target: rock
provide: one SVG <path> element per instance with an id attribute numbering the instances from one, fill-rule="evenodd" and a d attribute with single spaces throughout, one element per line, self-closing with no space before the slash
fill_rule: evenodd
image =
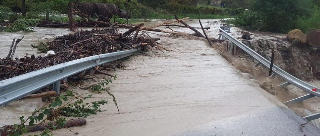
<path id="1" fill-rule="evenodd" d="M 250 33 L 248 32 L 243 32 L 242 37 L 243 39 L 250 40 L 251 38 L 250 37 Z"/>
<path id="2" fill-rule="evenodd" d="M 319 48 L 320 46 L 320 29 L 314 29 L 316 30 L 312 30 L 308 31 L 307 36 L 307 40 L 308 44 L 316 48 Z"/>
<path id="3" fill-rule="evenodd" d="M 287 35 L 287 37 L 290 42 L 294 41 L 298 41 L 304 44 L 307 43 L 307 39 L 305 34 L 300 30 L 298 29 L 293 29 L 295 30 L 291 30 Z"/>

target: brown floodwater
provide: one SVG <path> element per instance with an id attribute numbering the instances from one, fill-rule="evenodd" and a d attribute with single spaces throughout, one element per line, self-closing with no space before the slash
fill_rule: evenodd
<path id="1" fill-rule="evenodd" d="M 219 52 L 208 46 L 207 42 L 203 39 L 189 36 L 173 36 L 169 34 L 150 32 L 151 37 L 158 37 L 162 39 L 159 42 L 161 47 L 167 50 L 152 49 L 150 52 L 136 55 L 124 62 L 125 68 L 110 72 L 118 77 L 110 86 L 110 91 L 115 95 L 120 110 L 119 114 L 110 97 L 107 93 L 97 94 L 93 94 L 93 100 L 108 100 L 109 104 L 101 108 L 105 111 L 87 118 L 88 123 L 85 126 L 54 131 L 54 135 L 65 136 L 73 135 L 90 136 L 154 136 L 173 135 L 182 133 L 200 125 L 203 125 L 214 122 L 224 122 L 224 120 L 246 115 L 251 116 L 255 116 L 260 114 L 260 112 L 269 113 L 270 109 L 287 108 L 272 95 L 261 89 L 258 83 L 247 75 L 242 73 L 227 62 L 224 58 L 220 56 Z M 0 107 L 0 126 L 7 124 L 17 123 L 20 115 L 29 115 L 35 109 L 44 104 L 38 99 L 34 100 L 21 100 L 11 103 L 5 107 Z M 218 20 L 203 20 L 204 25 L 212 27 L 208 33 L 210 37 L 218 37 L 218 28 L 220 24 Z M 101 80 L 108 77 L 104 75 L 96 75 L 94 79 L 86 81 L 80 86 L 85 86 Z M 281 134 L 290 132 L 298 134 L 303 134 L 297 127 L 300 124 L 288 123 L 294 125 L 291 129 L 283 130 Z M 286 126 L 288 122 L 277 119 L 270 119 L 276 124 Z M 86 90 L 83 90 L 78 87 L 70 87 L 79 93 L 91 94 Z M 172 28 L 175 30 L 191 33 L 190 29 L 178 28 Z M 187 22 L 193 26 L 199 26 L 197 20 Z M 283 118 L 290 120 L 295 120 L 284 115 Z M 260 130 L 255 130 L 258 135 Z M 282 112 L 277 110 L 275 113 Z M 259 120 L 263 122 L 266 120 Z"/>

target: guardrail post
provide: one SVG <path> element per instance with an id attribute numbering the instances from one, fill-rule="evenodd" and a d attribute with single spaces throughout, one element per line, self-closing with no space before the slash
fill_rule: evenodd
<path id="1" fill-rule="evenodd" d="M 320 126 L 318 120 L 310 120 L 310 121 L 315 127 L 320 128 Z M 312 115 L 312 114 L 309 110 L 305 109 L 305 113 L 307 117 L 308 116 Z"/>
<path id="2" fill-rule="evenodd" d="M 229 42 L 228 46 L 229 44 L 229 52 L 232 56 L 233 54 L 233 50 L 234 46 L 232 42 Z"/>
<path id="3" fill-rule="evenodd" d="M 60 90 L 61 84 L 60 80 L 55 82 L 54 81 L 53 87 L 53 91 L 56 91 L 58 93 L 56 94 L 60 94 Z"/>

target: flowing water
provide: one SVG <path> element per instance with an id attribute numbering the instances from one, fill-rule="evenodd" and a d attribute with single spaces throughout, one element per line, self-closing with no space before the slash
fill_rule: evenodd
<path id="1" fill-rule="evenodd" d="M 272 112 L 272 116 L 268 121 L 259 119 L 254 122 L 247 121 L 246 124 L 259 122 L 262 130 L 262 125 L 270 125 L 269 130 L 263 133 L 270 134 L 276 133 L 281 134 L 299 135 L 308 134 L 312 135 L 311 130 L 319 131 L 309 126 L 308 130 L 301 132 L 298 127 L 300 122 L 293 118 L 294 114 L 290 112 L 282 112 L 286 109 L 284 105 L 273 96 L 260 88 L 257 82 L 233 67 L 225 59 L 220 56 L 219 52 L 208 46 L 204 39 L 187 36 L 173 36 L 169 34 L 150 32 L 151 37 L 158 37 L 162 39 L 159 42 L 161 47 L 167 49 L 162 51 L 154 49 L 147 53 L 135 55 L 128 60 L 124 62 L 125 68 L 110 72 L 118 77 L 110 86 L 111 92 L 115 95 L 120 110 L 119 114 L 113 103 L 112 98 L 105 93 L 99 94 L 93 94 L 94 100 L 100 100 L 105 99 L 109 101 L 108 105 L 102 107 L 104 111 L 87 118 L 87 125 L 80 127 L 54 131 L 55 135 L 63 136 L 76 135 L 87 136 L 91 135 L 100 136 L 121 136 L 130 135 L 134 136 L 179 135 L 193 135 L 187 131 L 206 124 L 231 122 L 224 120 L 232 118 L 232 122 L 237 122 L 240 127 L 243 119 L 265 115 Z M 18 122 L 18 117 L 22 115 L 28 115 L 33 109 L 38 108 L 42 105 L 39 99 L 34 100 L 22 100 L 10 103 L 7 107 L 0 107 L 0 125 L 10 124 Z M 209 31 L 209 37 L 218 37 L 218 28 L 220 25 L 218 20 L 203 20 L 203 25 L 212 27 Z M 96 78 L 85 82 L 84 85 L 104 79 L 107 76 L 101 75 L 96 75 Z M 261 130 L 253 128 L 258 126 L 256 126 L 252 125 L 248 127 L 250 134 L 259 134 Z M 71 87 L 79 93 L 88 93 L 88 91 L 79 89 L 79 87 Z M 193 26 L 199 26 L 197 20 L 187 22 Z M 191 33 L 192 31 L 188 29 L 178 28 L 173 29 Z M 281 113 L 280 119 L 272 117 L 280 114 L 277 113 Z M 240 135 L 237 130 L 233 135 Z M 279 126 L 280 130 L 274 130 Z M 230 128 L 226 126 L 225 129 Z"/>

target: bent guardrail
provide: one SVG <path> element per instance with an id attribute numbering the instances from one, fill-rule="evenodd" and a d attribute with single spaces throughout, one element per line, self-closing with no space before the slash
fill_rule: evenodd
<path id="1" fill-rule="evenodd" d="M 67 62 L 42 69 L 28 73 L 15 77 L 0 81 L 0 106 L 23 97 L 24 96 L 34 92 L 37 90 L 49 85 L 53 84 L 55 92 L 56 90 L 59 94 L 60 88 L 60 80 L 61 80 L 70 76 L 99 65 L 107 63 L 116 60 L 129 56 L 139 50 L 135 49 L 131 49 L 131 50 L 115 52 L 114 53 L 102 54 L 88 57 L 80 59 Z"/>
<path id="2" fill-rule="evenodd" d="M 275 65 L 273 65 L 272 69 L 273 73 L 279 76 L 285 80 L 287 81 L 285 83 L 281 84 L 281 86 L 285 86 L 290 84 L 294 85 L 299 88 L 308 93 L 310 93 L 309 94 L 293 99 L 284 103 L 288 104 L 293 103 L 300 102 L 307 99 L 311 98 L 315 96 L 320 97 L 320 90 L 316 88 L 316 87 L 305 82 L 293 76 Z M 247 53 L 256 60 L 260 63 L 266 67 L 270 69 L 270 66 L 271 62 L 260 55 L 237 39 L 233 37 L 225 31 L 224 30 L 220 28 L 220 35 L 227 39 Z M 305 119 L 309 120 L 313 120 L 319 118 L 320 118 L 320 113 L 319 113 L 304 117 Z"/>

